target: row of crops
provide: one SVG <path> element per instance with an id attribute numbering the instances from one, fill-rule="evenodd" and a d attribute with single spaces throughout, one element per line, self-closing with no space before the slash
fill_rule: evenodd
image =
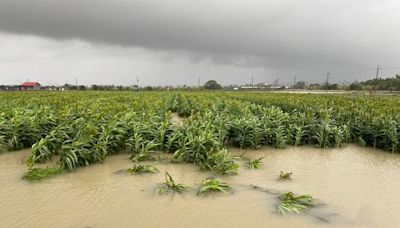
<path id="1" fill-rule="evenodd" d="M 264 145 L 280 148 L 290 145 L 314 145 L 321 148 L 338 147 L 346 143 L 353 143 L 380 148 L 392 152 L 400 152 L 400 134 L 398 130 L 400 122 L 400 99 L 392 97 L 374 97 L 335 95 L 306 95 L 255 93 L 194 92 L 190 93 L 176 92 L 70 92 L 66 93 L 48 92 L 30 93 L 0 93 L 0 148 L 4 151 L 9 151 L 32 147 L 32 155 L 27 163 L 31 171 L 37 170 L 35 165 L 57 159 L 57 170 L 70 170 L 104 161 L 107 156 L 120 153 L 128 153 L 132 161 L 140 161 L 157 159 L 161 151 L 172 153 L 173 162 L 187 162 L 199 165 L 202 170 L 209 170 L 222 174 L 231 174 L 237 171 L 238 166 L 225 148 L 227 144 L 243 148 L 256 149 Z M 176 124 L 170 119 L 173 112 L 185 118 L 184 125 Z"/>

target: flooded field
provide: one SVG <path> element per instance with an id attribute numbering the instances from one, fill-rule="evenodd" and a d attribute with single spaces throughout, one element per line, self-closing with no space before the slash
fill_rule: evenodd
<path id="1" fill-rule="evenodd" d="M 187 164 L 171 164 L 155 163 L 160 173 L 141 175 L 131 175 L 114 172 L 133 166 L 128 159 L 129 155 L 120 155 L 108 157 L 104 163 L 85 168 L 37 183 L 28 183 L 21 178 L 26 170 L 24 160 L 30 155 L 28 150 L 0 154 L 0 203 L 1 227 L 230 227 L 394 227 L 400 224 L 400 198 L 396 197 L 400 188 L 397 178 L 400 174 L 400 156 L 372 149 L 349 145 L 343 148 L 322 150 L 309 147 L 292 147 L 282 150 L 267 148 L 255 151 L 246 151 L 246 156 L 253 158 L 263 156 L 263 167 L 259 170 L 250 170 L 241 166 L 239 175 L 219 177 L 233 187 L 234 193 L 229 195 L 217 194 L 204 197 L 196 196 L 195 190 L 181 195 L 154 195 L 154 187 L 163 180 L 164 170 L 169 172 L 177 182 L 184 183 L 196 188 L 204 178 L 212 176 L 212 173 L 200 172 L 198 166 Z M 311 210 L 310 215 L 294 216 L 282 216 L 275 213 L 276 195 L 252 189 L 249 185 L 255 185 L 278 192 L 292 191 L 297 194 L 310 194 L 317 200 L 325 205 Z M 280 170 L 293 172 L 292 181 L 277 181 Z M 241 154 L 244 150 L 232 149 L 233 154 Z"/>

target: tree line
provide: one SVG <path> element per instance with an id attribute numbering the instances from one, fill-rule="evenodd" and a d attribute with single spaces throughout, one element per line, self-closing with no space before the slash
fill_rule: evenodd
<path id="1" fill-rule="evenodd" d="M 377 78 L 359 82 L 357 81 L 353 82 L 350 84 L 326 83 L 316 83 L 307 85 L 305 81 L 299 81 L 291 88 L 296 89 L 322 90 L 349 90 L 382 91 L 400 91 L 400 74 L 398 74 L 394 77 L 386 78 Z"/>

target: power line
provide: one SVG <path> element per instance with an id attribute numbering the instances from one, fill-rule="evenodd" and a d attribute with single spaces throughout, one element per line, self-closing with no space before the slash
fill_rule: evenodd
<path id="1" fill-rule="evenodd" d="M 371 70 L 364 70 L 356 71 L 340 72 L 334 72 L 330 74 L 335 75 L 349 74 L 364 73 L 371 72 L 375 70 L 373 69 L 369 69 Z"/>
<path id="2" fill-rule="evenodd" d="M 386 66 L 383 68 L 388 69 L 400 69 L 400 67 L 386 67 Z"/>

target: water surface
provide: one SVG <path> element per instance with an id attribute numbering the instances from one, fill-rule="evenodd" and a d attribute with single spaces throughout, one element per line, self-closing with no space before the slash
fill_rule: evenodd
<path id="1" fill-rule="evenodd" d="M 161 172 L 142 176 L 135 175 L 115 174 L 115 171 L 130 167 L 132 163 L 128 160 L 128 155 L 109 156 L 104 163 L 84 168 L 38 183 L 31 184 L 21 179 L 27 168 L 23 161 L 30 155 L 28 150 L 0 154 L 0 227 L 172 227 L 358 227 L 396 227 L 400 222 L 400 197 L 397 196 L 400 188 L 400 156 L 372 149 L 350 145 L 343 148 L 322 150 L 309 147 L 293 147 L 282 150 L 267 148 L 255 151 L 247 151 L 246 156 L 253 158 L 263 156 L 263 167 L 259 170 L 251 170 L 241 167 L 237 176 L 220 177 L 234 187 L 234 193 L 230 195 L 212 195 L 208 197 L 197 197 L 194 190 L 186 194 L 170 196 L 158 196 L 154 194 L 154 187 L 163 180 L 163 171 L 168 171 L 176 181 L 195 187 L 199 185 L 204 178 L 212 176 L 212 173 L 200 172 L 198 167 L 190 164 L 165 164 L 159 163 L 155 165 Z M 276 196 L 252 189 L 247 185 L 254 185 L 280 192 L 289 191 L 299 194 L 310 194 L 326 205 L 312 211 L 312 216 L 281 216 L 275 213 Z M 293 172 L 292 180 L 283 182 L 277 180 L 280 170 Z M 328 219 L 329 223 L 319 221 L 318 216 Z M 235 155 L 244 151 L 230 148 Z"/>

